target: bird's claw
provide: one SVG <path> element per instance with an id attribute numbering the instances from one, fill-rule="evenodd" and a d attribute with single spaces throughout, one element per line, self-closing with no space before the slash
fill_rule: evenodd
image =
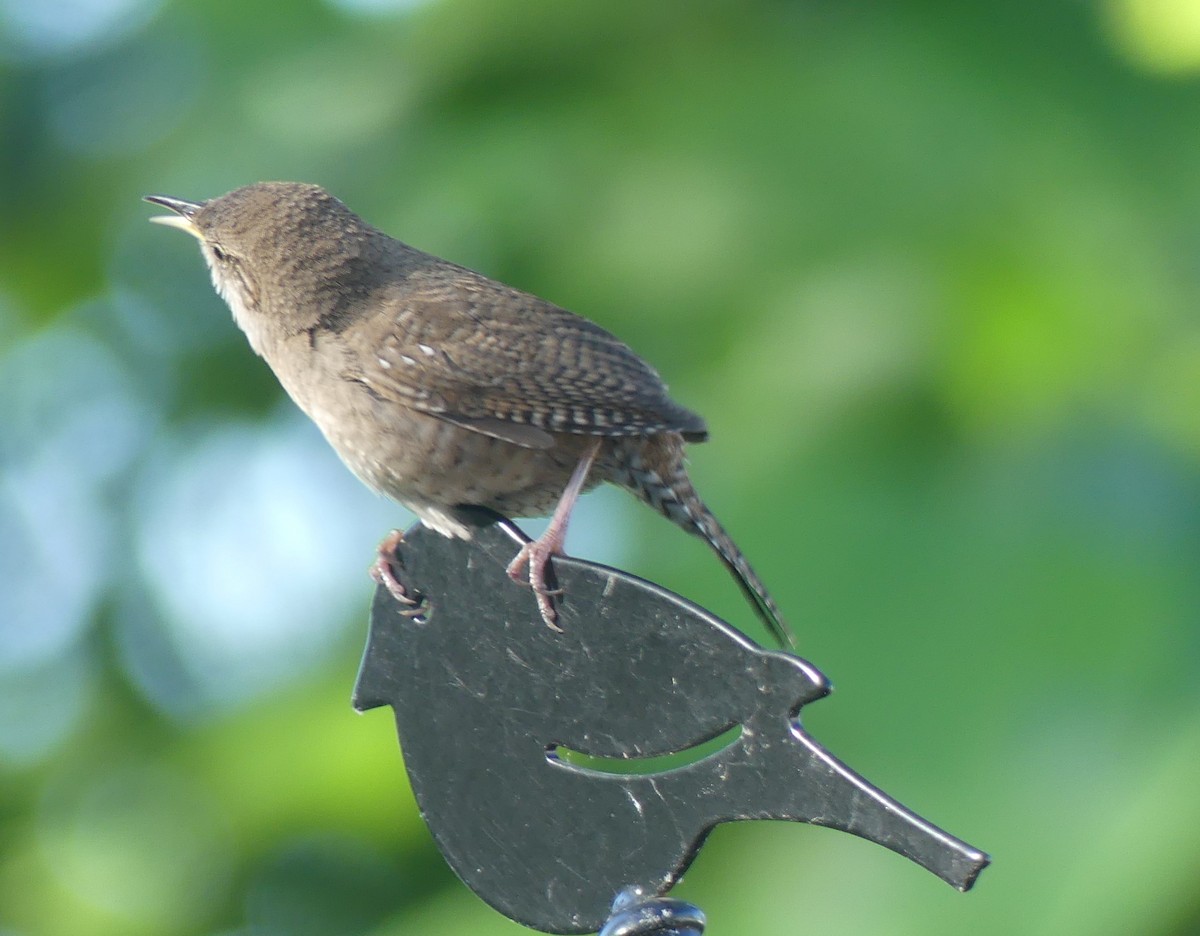
<path id="1" fill-rule="evenodd" d="M 515 583 L 528 584 L 534 593 L 541 616 L 546 625 L 558 633 L 562 633 L 563 629 L 557 622 L 557 612 L 551 599 L 563 595 L 563 590 L 559 588 L 550 588 L 547 581 L 550 559 L 555 555 L 560 555 L 561 551 L 552 544 L 545 544 L 539 539 L 524 544 L 507 568 L 507 574 Z M 528 580 L 522 573 L 528 565 Z"/>
<path id="2" fill-rule="evenodd" d="M 396 549 L 403 540 L 403 533 L 398 530 L 394 530 L 379 544 L 377 557 L 370 570 L 371 577 L 379 584 L 385 587 L 396 601 L 409 607 L 402 609 L 399 613 L 405 616 L 414 617 L 424 613 L 424 603 L 410 596 L 396 574 L 396 566 L 400 563 L 396 554 Z"/>

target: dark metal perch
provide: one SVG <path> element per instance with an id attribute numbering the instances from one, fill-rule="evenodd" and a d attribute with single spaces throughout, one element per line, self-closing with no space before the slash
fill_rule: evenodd
<path id="1" fill-rule="evenodd" d="M 353 700 L 359 710 L 391 704 L 414 794 L 433 835 L 454 871 L 483 899 L 514 920 L 551 933 L 591 933 L 606 923 L 615 894 L 627 887 L 661 895 L 677 881 L 717 822 L 747 819 L 786 819 L 837 828 L 885 845 L 965 892 L 988 863 L 989 857 L 906 809 L 832 756 L 801 729 L 800 707 L 828 694 L 831 686 L 816 668 L 792 654 L 761 649 L 732 627 L 679 596 L 620 571 L 575 559 L 555 559 L 561 635 L 544 625 L 530 590 L 507 579 L 505 567 L 525 537 L 506 521 L 478 529 L 474 541 L 453 540 L 416 526 L 398 550 L 401 578 L 410 595 L 421 596 L 424 613 L 410 617 L 383 588 L 375 595 L 370 636 Z M 644 760 L 687 751 L 720 736 L 726 746 L 676 767 Z"/>

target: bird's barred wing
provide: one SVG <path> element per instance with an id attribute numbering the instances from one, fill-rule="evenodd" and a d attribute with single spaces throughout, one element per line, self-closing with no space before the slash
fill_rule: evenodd
<path id="1" fill-rule="evenodd" d="M 542 300 L 479 277 L 473 281 L 416 286 L 411 282 L 384 303 L 390 314 L 373 319 L 373 352 L 351 377 L 374 393 L 471 429 L 528 447 L 547 448 L 554 444 L 550 433 L 623 436 L 676 430 L 691 440 L 702 440 L 708 435 L 703 418 L 672 401 L 659 375 L 622 342 L 593 323 Z"/>

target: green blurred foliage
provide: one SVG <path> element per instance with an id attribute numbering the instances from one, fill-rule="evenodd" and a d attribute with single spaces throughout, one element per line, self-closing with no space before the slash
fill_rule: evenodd
<path id="1" fill-rule="evenodd" d="M 338 538 L 337 615 L 261 687 L 234 663 L 293 644 L 287 630 L 192 625 L 171 598 L 157 531 L 186 503 L 185 532 L 222 493 L 202 470 L 260 433 L 292 452 L 290 413 L 213 294 L 191 242 L 145 224 L 147 191 L 200 199 L 261 178 L 317 181 L 393 235 L 564 304 L 606 325 L 657 364 L 680 400 L 707 415 L 714 441 L 693 451 L 695 481 L 776 592 L 811 658 L 841 689 L 805 713 L 815 736 L 902 801 L 993 854 L 996 863 L 965 898 L 885 850 L 825 830 L 776 824 L 719 828 L 679 891 L 709 912 L 712 932 L 1179 934 L 1200 931 L 1200 630 L 1200 15 L 1193 0 L 852 3 L 704 0 L 691 3 L 329 0 L 277 6 L 186 0 L 6 0 L 0 7 L 0 610 L 0 807 L 0 932 L 18 934 L 313 936 L 517 932 L 445 871 L 415 811 L 384 711 L 357 718 L 348 704 L 370 588 L 359 570 L 391 522 L 382 504 L 355 502 L 369 525 Z M 753 629 L 753 617 L 706 550 L 645 510 L 622 506 L 614 536 L 624 564 Z M 287 582 L 229 577 L 267 606 Z M 294 511 L 317 514 L 326 484 L 294 479 L 314 496 Z M 333 543 L 331 506 L 305 542 Z M 212 547 L 250 531 L 233 514 Z M 300 520 L 267 512 L 274 532 Z"/>

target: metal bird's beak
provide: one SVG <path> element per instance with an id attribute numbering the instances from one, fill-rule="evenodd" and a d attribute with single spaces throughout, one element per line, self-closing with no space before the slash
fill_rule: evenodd
<path id="1" fill-rule="evenodd" d="M 175 214 L 154 216 L 148 219 L 152 222 L 177 228 L 199 239 L 203 239 L 201 233 L 192 220 L 193 216 L 202 208 L 204 203 L 197 203 L 162 195 L 146 195 L 143 200 L 169 209 Z"/>

